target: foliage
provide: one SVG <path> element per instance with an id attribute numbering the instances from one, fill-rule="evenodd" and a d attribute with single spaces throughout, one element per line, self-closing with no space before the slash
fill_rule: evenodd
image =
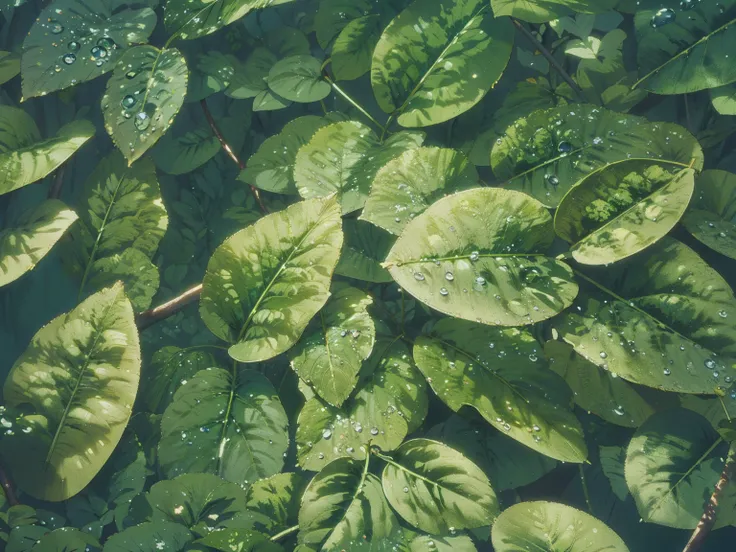
<path id="1" fill-rule="evenodd" d="M 154 552 L 479 551 L 616 552 L 683 549 L 690 535 L 710 535 L 702 550 L 730 550 L 736 532 L 736 486 L 726 480 L 736 466 L 736 296 L 736 0 L 685 0 L 667 5 L 657 0 L 60 0 L 42 3 L 0 0 L 0 341 L 4 370 L 0 420 L 0 548 L 12 552 Z M 716 514 L 703 515 L 718 481 Z"/>

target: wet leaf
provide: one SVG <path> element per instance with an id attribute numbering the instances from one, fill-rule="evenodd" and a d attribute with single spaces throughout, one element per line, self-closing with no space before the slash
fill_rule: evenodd
<path id="1" fill-rule="evenodd" d="M 345 239 L 339 262 L 335 271 L 339 275 L 363 281 L 378 283 L 385 283 L 393 281 L 389 272 L 380 265 L 385 259 L 395 240 L 390 234 L 367 222 L 358 220 L 346 219 L 343 223 Z"/>
<path id="2" fill-rule="evenodd" d="M 268 87 L 279 96 L 293 102 L 306 103 L 320 101 L 329 95 L 331 91 L 330 84 L 322 78 L 321 71 L 322 62 L 318 59 L 308 55 L 297 55 L 284 58 L 273 65 L 270 70 L 267 79 Z"/>
<path id="3" fill-rule="evenodd" d="M 186 528 L 176 523 L 159 521 L 144 523 L 127 529 L 117 534 L 111 536 L 109 540 L 105 543 L 104 552 L 159 552 L 163 550 L 167 552 L 182 552 L 188 549 L 188 545 L 195 536 Z"/>
<path id="4" fill-rule="evenodd" d="M 721 254 L 736 260 L 736 175 L 725 171 L 717 170 L 707 170 L 697 177 L 694 198 L 682 221 L 684 226 L 694 237 L 707 246 Z"/>
<path id="5" fill-rule="evenodd" d="M 240 19 L 253 10 L 267 7 L 274 0 L 216 0 L 212 1 L 198 0 L 167 0 L 165 6 L 165 15 L 164 20 L 166 27 L 170 34 L 176 33 L 181 39 L 187 40 L 194 39 L 211 34 L 224 27 Z"/>

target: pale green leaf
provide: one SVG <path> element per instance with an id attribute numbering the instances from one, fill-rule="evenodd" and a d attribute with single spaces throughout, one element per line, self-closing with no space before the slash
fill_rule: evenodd
<path id="1" fill-rule="evenodd" d="M 12 52 L 0 51 L 0 84 L 4 84 L 12 79 L 20 73 L 20 63 L 21 59 L 20 55 Z"/>
<path id="2" fill-rule="evenodd" d="M 531 550 L 538 552 L 628 552 L 629 550 L 623 540 L 603 522 L 589 514 L 566 505 L 552 502 L 532 501 L 517 503 L 504 511 L 498 518 L 492 529 L 492 541 L 495 552 L 517 552 Z"/>
<path id="3" fill-rule="evenodd" d="M 298 523 L 298 514 L 303 493 L 308 483 L 308 479 L 298 473 L 282 473 L 257 481 L 248 488 L 246 497 L 248 511 L 254 518 L 255 528 L 264 532 L 275 533 L 290 528 Z"/>
<path id="4" fill-rule="evenodd" d="M 473 463 L 457 451 L 438 442 L 426 439 L 413 439 L 405 443 L 395 451 L 383 470 L 382 477 L 383 490 L 390 504 L 408 523 L 428 533 L 441 535 L 450 534 L 457 529 L 476 528 L 491 524 L 499 512 L 499 507 L 495 492 L 484 473 Z"/>
<path id="5" fill-rule="evenodd" d="M 339 407 L 351 393 L 357 381 L 362 362 L 371 354 L 375 341 L 375 326 L 368 309 L 373 302 L 372 297 L 360 290 L 337 282 L 332 286 L 331 297 L 290 354 L 292 368 L 303 381 L 307 382 L 320 397 L 332 405 Z"/>
<path id="6" fill-rule="evenodd" d="M 556 212 L 554 221 L 556 234 L 572 244 L 570 253 L 577 262 L 590 265 L 605 265 L 622 260 L 645 249 L 669 233 L 683 215 L 692 197 L 695 183 L 695 172 L 691 169 L 682 169 L 651 159 L 632 159 L 609 164 L 582 179 L 563 198 Z"/>
<path id="7" fill-rule="evenodd" d="M 736 301 L 733 292 L 724 279 L 687 246 L 670 238 L 664 238 L 646 252 L 611 266 L 587 269 L 581 277 L 587 284 L 572 308 L 555 321 L 555 329 L 582 357 L 628 381 L 664 390 L 685 393 L 713 393 L 720 384 L 722 376 L 731 363 L 728 358 L 736 355 L 736 329 L 731 321 L 736 315 Z"/>
<path id="8" fill-rule="evenodd" d="M 494 145 L 491 157 L 491 165 L 497 177 L 506 181 L 505 186 L 528 193 L 548 207 L 555 207 L 570 188 L 589 173 L 607 164 L 631 158 L 653 158 L 681 164 L 699 170 L 703 168 L 703 153 L 695 138 L 682 127 L 669 123 L 650 123 L 639 117 L 624 115 L 594 106 L 582 104 L 537 111 L 522 118 L 506 129 L 505 133 Z"/>
<path id="9" fill-rule="evenodd" d="M 367 463 L 347 458 L 340 458 L 329 464 L 311 481 L 304 494 L 299 515 L 299 543 L 314 547 L 327 551 L 345 549 L 352 541 L 365 540 L 382 540 L 398 530 L 398 521 L 387 503 L 382 491 L 380 482 L 376 476 L 367 472 Z"/>
<path id="10" fill-rule="evenodd" d="M 141 361 L 138 334 L 131 305 L 124 294 L 122 285 L 117 284 L 88 298 L 73 310 L 54 319 L 34 336 L 29 346 L 13 366 L 3 388 L 5 403 L 11 407 L 23 404 L 31 408 L 30 418 L 37 421 L 43 428 L 26 434 L 14 441 L 12 449 L 2 451 L 4 462 L 10 468 L 14 481 L 27 493 L 42 500 L 59 501 L 67 499 L 82 490 L 103 466 L 120 439 L 130 416 L 138 384 Z"/>
<path id="11" fill-rule="evenodd" d="M 442 313 L 491 325 L 513 326 L 530 324 L 547 319 L 569 306 L 577 294 L 578 288 L 568 265 L 544 255 L 554 239 L 551 217 L 539 202 L 522 193 L 498 188 L 480 188 L 457 193 L 438 201 L 408 224 L 387 257 L 386 265 L 396 282 L 419 300 Z"/>
<path id="12" fill-rule="evenodd" d="M 572 40 L 567 43 L 565 47 L 565 53 L 582 59 L 587 59 L 594 60 L 598 59 L 598 53 L 601 47 L 601 40 L 592 36 L 588 36 L 583 39 L 577 40 Z"/>
<path id="13" fill-rule="evenodd" d="M 480 324 L 446 318 L 437 323 L 428 335 L 421 336 L 416 340 L 413 355 L 416 363 L 439 398 L 456 412 L 466 405 L 475 409 L 492 425 L 509 436 L 534 450 L 553 458 L 567 462 L 584 462 L 587 456 L 587 450 L 581 425 L 569 408 L 572 394 L 563 379 L 548 368 L 539 344 L 530 333 L 514 328 L 493 328 Z"/>
<path id="14" fill-rule="evenodd" d="M 182 106 L 186 92 L 189 75 L 185 59 L 179 50 L 173 48 L 160 50 L 152 46 L 144 45 L 128 49 L 119 61 L 107 85 L 106 92 L 102 99 L 102 107 L 107 131 L 130 164 L 139 158 L 165 134 Z"/>
<path id="15" fill-rule="evenodd" d="M 43 95 L 94 79 L 112 70 L 127 48 L 131 45 L 145 43 L 156 25 L 156 14 L 150 7 L 131 9 L 116 0 L 58 0 L 52 5 L 45 7 L 31 28 L 23 44 L 22 61 L 22 89 L 25 99 Z"/>
<path id="16" fill-rule="evenodd" d="M 405 127 L 416 127 L 432 125 L 454 118 L 478 103 L 501 76 L 510 58 L 513 42 L 514 28 L 507 18 L 495 19 L 486 0 L 416 0 L 389 24 L 383 33 L 373 53 L 371 80 L 378 105 L 387 113 L 395 113 L 399 124 Z"/>
<path id="17" fill-rule="evenodd" d="M 448 148 L 420 147 L 405 152 L 388 163 L 376 173 L 361 219 L 366 220 L 394 234 L 400 234 L 406 226 L 413 218 L 422 213 L 435 201 L 456 191 L 473 187 L 479 185 L 479 177 L 474 167 L 462 153 Z"/>
<path id="18" fill-rule="evenodd" d="M 721 115 L 736 115 L 736 83 L 732 83 L 732 84 L 716 88 L 710 89 L 711 98 L 713 106 Z"/>
<path id="19" fill-rule="evenodd" d="M 144 523 L 127 529 L 111 536 L 105 544 L 103 552 L 160 552 L 164 550 L 168 552 L 182 552 L 188 549 L 189 543 L 195 537 L 188 529 L 176 523 L 159 521 Z"/>
<path id="20" fill-rule="evenodd" d="M 694 2 L 687 10 L 666 8 L 644 9 L 636 13 L 635 20 L 638 41 L 637 58 L 641 77 L 637 84 L 648 90 L 660 94 L 683 94 L 726 85 L 736 81 L 736 64 L 729 58 L 736 36 L 736 0 L 725 0 L 718 2 Z"/>
<path id="21" fill-rule="evenodd" d="M 696 183 L 695 197 L 691 204 L 682 221 L 686 229 L 697 239 L 710 248 L 732 259 L 736 259 L 736 175 L 725 171 L 717 170 L 709 170 L 704 172 L 697 178 Z"/>
<path id="22" fill-rule="evenodd" d="M 356 393 L 340 408 L 335 408 L 315 397 L 307 401 L 299 414 L 296 438 L 299 447 L 297 455 L 300 466 L 310 470 L 318 470 L 334 459 L 343 456 L 350 456 L 356 459 L 365 459 L 369 443 L 387 451 L 397 448 L 408 434 L 419 427 L 427 414 L 428 402 L 425 382 L 409 357 L 409 351 L 401 341 L 383 338 L 377 342 L 372 355 L 363 365 Z"/>
<path id="23" fill-rule="evenodd" d="M 367 282 L 382 283 L 393 282 L 392 278 L 388 271 L 381 266 L 393 244 L 395 239 L 392 235 L 369 223 L 360 220 L 346 219 L 343 223 L 345 239 L 339 262 L 335 270 L 335 274 Z"/>
<path id="24" fill-rule="evenodd" d="M 618 0 L 490 0 L 496 17 L 509 16 L 533 23 L 544 23 L 565 16 L 581 13 L 598 13 L 607 11 L 616 6 Z"/>
<path id="25" fill-rule="evenodd" d="M 264 8 L 273 2 L 272 0 L 167 0 L 164 9 L 164 22 L 169 34 L 175 34 L 185 40 L 194 39 L 211 34 L 243 17 L 252 10 Z"/>
<path id="26" fill-rule="evenodd" d="M 34 268 L 39 261 L 45 256 L 68 229 L 78 218 L 75 212 L 58 200 L 49 199 L 30 211 L 25 212 L 12 226 L 0 231 L 0 286 L 6 285 Z"/>
<path id="27" fill-rule="evenodd" d="M 303 55 L 295 55 L 280 60 L 271 67 L 267 79 L 268 87 L 279 96 L 291 101 L 302 103 L 308 103 L 322 100 L 331 93 L 331 85 L 322 78 L 321 70 L 322 62 L 313 56 Z"/>
<path id="28" fill-rule="evenodd" d="M 239 362 L 256 362 L 269 359 L 285 351 L 295 344 L 311 319 L 325 304 L 329 296 L 330 280 L 338 259 L 343 240 L 339 206 L 334 197 L 326 200 L 307 200 L 262 218 L 254 224 L 234 234 L 218 247 L 210 259 L 204 279 L 199 312 L 207 327 L 217 336 L 231 344 L 229 354 Z"/>

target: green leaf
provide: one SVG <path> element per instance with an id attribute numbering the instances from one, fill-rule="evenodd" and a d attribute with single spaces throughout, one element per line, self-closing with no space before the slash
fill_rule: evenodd
<path id="1" fill-rule="evenodd" d="M 395 113 L 399 124 L 405 127 L 418 127 L 432 125 L 452 119 L 478 103 L 501 76 L 510 58 L 513 42 L 514 28 L 507 18 L 496 19 L 485 0 L 416 0 L 389 24 L 382 34 L 373 54 L 371 81 L 378 105 L 387 113 Z"/>
<path id="2" fill-rule="evenodd" d="M 340 458 L 329 464 L 311 481 L 304 494 L 299 515 L 299 542 L 305 545 L 317 547 L 321 550 L 330 550 L 351 549 L 347 544 L 357 540 L 379 541 L 388 537 L 398 529 L 398 522 L 386 501 L 378 478 L 367 471 L 368 463 L 346 458 Z"/>
<path id="3" fill-rule="evenodd" d="M 496 17 L 509 16 L 533 23 L 542 23 L 554 20 L 564 16 L 582 13 L 601 13 L 612 9 L 617 5 L 617 0 L 491 0 L 491 4 Z"/>
<path id="4" fill-rule="evenodd" d="M 308 400 L 300 412 L 297 424 L 298 463 L 305 469 L 318 470 L 336 458 L 347 455 L 360 460 L 366 457 L 369 443 L 387 451 L 392 450 L 399 446 L 408 434 L 419 427 L 427 414 L 428 402 L 425 383 L 409 357 L 407 347 L 397 339 L 384 339 L 378 340 L 371 356 L 363 365 L 356 392 L 340 409 L 333 407 L 316 397 Z"/>
<path id="5" fill-rule="evenodd" d="M 432 428 L 425 437 L 439 441 L 457 450 L 481 468 L 493 484 L 495 490 L 499 492 L 525 486 L 536 481 L 559 465 L 552 459 L 536 452 L 492 428 L 483 420 L 478 417 L 469 420 L 454 413 L 444 422 Z"/>
<path id="6" fill-rule="evenodd" d="M 13 366 L 3 388 L 3 395 L 7 406 L 30 405 L 30 418 L 43 426 L 43 430 L 32 431 L 19 437 L 9 450 L 2 450 L 4 461 L 11 469 L 13 478 L 27 494 L 43 500 L 58 501 L 67 499 L 82 490 L 102 467 L 115 448 L 129 419 L 138 384 L 141 361 L 138 336 L 131 305 L 124 295 L 122 284 L 116 285 L 91 296 L 70 312 L 56 317 L 35 335 L 29 346 Z"/>
<path id="7" fill-rule="evenodd" d="M 375 342 L 375 325 L 367 309 L 373 302 L 371 296 L 356 288 L 336 282 L 331 289 L 331 297 L 290 354 L 292 369 L 323 399 L 332 405 L 339 407 L 351 393 L 356 384 L 363 360 L 369 357 Z"/>
<path id="8" fill-rule="evenodd" d="M 266 191 L 283 194 L 298 194 L 294 176 L 294 167 L 299 149 L 310 141 L 311 137 L 321 128 L 331 123 L 327 118 L 310 115 L 306 115 L 293 120 L 286 124 L 280 133 L 265 140 L 254 154 L 249 158 L 246 168 L 239 174 L 238 179 Z"/>
<path id="9" fill-rule="evenodd" d="M 168 225 L 168 215 L 162 201 L 154 166 L 150 159 L 144 158 L 132 166 L 128 166 L 120 152 L 114 152 L 101 160 L 87 180 L 84 187 L 84 208 L 80 210 L 80 222 L 74 225 L 70 234 L 71 240 L 66 246 L 64 261 L 81 280 L 79 296 L 111 284 L 121 278 L 126 285 L 126 292 L 136 308 L 142 310 L 148 307 L 158 287 L 158 269 L 149 261 L 156 252 Z"/>
<path id="10" fill-rule="evenodd" d="M 287 431 L 288 419 L 275 390 L 268 380 L 258 372 L 241 368 L 231 371 L 211 367 L 197 373 L 178 389 L 171 404 L 167 407 L 161 422 L 162 435 L 158 450 L 159 466 L 166 477 L 171 478 L 182 473 L 213 473 L 228 481 L 244 485 L 279 472 L 283 466 L 289 440 Z"/>
<path id="11" fill-rule="evenodd" d="M 322 62 L 317 58 L 307 55 L 296 55 L 282 59 L 272 66 L 267 77 L 268 87 L 276 94 L 288 100 L 301 103 L 308 103 L 322 100 L 331 93 L 331 85 L 322 78 L 321 70 Z"/>
<path id="12" fill-rule="evenodd" d="M 152 46 L 144 45 L 127 50 L 116 66 L 102 99 L 102 108 L 108 133 L 130 164 L 141 157 L 166 133 L 183 103 L 186 92 L 189 75 L 185 59 L 179 50 L 173 48 L 160 50 Z"/>
<path id="13" fill-rule="evenodd" d="M 186 95 L 186 101 L 190 103 L 200 101 L 227 89 L 235 73 L 235 64 L 240 62 L 233 56 L 224 54 L 216 50 L 201 52 L 196 58 L 196 66 L 191 70 Z"/>
<path id="14" fill-rule="evenodd" d="M 94 127 L 89 121 L 83 120 L 73 121 L 62 127 L 54 138 L 41 140 L 34 120 L 22 110 L 8 106 L 0 106 L 0 131 L 4 137 L 0 146 L 0 195 L 13 191 L 43 178 L 55 170 L 64 163 L 96 133 Z"/>
<path id="15" fill-rule="evenodd" d="M 254 531 L 242 529 L 227 529 L 211 533 L 196 543 L 223 552 L 277 552 L 285 550 L 280 545 L 274 542 L 270 542 L 268 536 Z"/>
<path id="16" fill-rule="evenodd" d="M 143 371 L 139 399 L 144 401 L 146 411 L 154 413 L 162 413 L 171 402 L 176 391 L 183 382 L 188 380 L 200 371 L 210 367 L 216 367 L 217 363 L 212 355 L 201 350 L 201 349 L 209 346 L 192 346 L 184 349 L 174 346 L 166 346 L 154 353 L 152 358 Z"/>
<path id="17" fill-rule="evenodd" d="M 21 56 L 12 52 L 0 51 L 0 84 L 4 84 L 12 79 L 20 73 L 20 64 Z"/>
<path id="18" fill-rule="evenodd" d="M 523 193 L 495 188 L 480 188 L 457 193 L 438 201 L 408 224 L 388 255 L 385 265 L 397 283 L 416 298 L 442 313 L 491 325 L 513 326 L 530 324 L 550 318 L 571 304 L 579 289 L 567 264 L 545 256 L 553 240 L 552 218 L 540 203 Z"/>
<path id="19" fill-rule="evenodd" d="M 637 57 L 641 78 L 636 84 L 658 94 L 683 94 L 729 84 L 736 81 L 736 67 L 729 58 L 731 47 L 736 39 L 736 0 L 727 0 L 717 3 L 694 3 L 685 10 L 659 9 L 645 9 L 637 12 L 635 19 L 638 43 Z"/>
<path id="20" fill-rule="evenodd" d="M 144 523 L 127 529 L 110 537 L 105 544 L 104 552 L 159 552 L 163 549 L 167 552 L 182 552 L 187 549 L 193 536 L 189 530 L 176 523 L 161 521 Z"/>
<path id="21" fill-rule="evenodd" d="M 33 552 L 90 552 L 94 550 L 100 551 L 102 548 L 98 541 L 92 536 L 72 527 L 63 527 L 52 531 L 44 535 L 33 547 Z"/>
<path id="22" fill-rule="evenodd" d="M 104 0 L 59 0 L 52 6 L 45 7 L 31 28 L 23 44 L 22 61 L 22 91 L 25 99 L 43 95 L 91 80 L 111 71 L 127 48 L 132 45 L 146 43 L 156 24 L 156 14 L 150 7 L 135 8 L 125 8 L 121 2 Z"/>
<path id="23" fill-rule="evenodd" d="M 311 319 L 325 304 L 329 296 L 330 280 L 338 259 L 343 240 L 339 207 L 334 197 L 326 200 L 307 200 L 262 218 L 254 224 L 236 233 L 217 248 L 210 259 L 204 279 L 199 313 L 207 326 L 215 335 L 231 344 L 229 355 L 241 362 L 256 362 L 269 359 L 284 352 L 296 343 Z"/>
<path id="24" fill-rule="evenodd" d="M 78 218 L 75 212 L 58 200 L 51 199 L 45 201 L 30 211 L 26 212 L 10 227 L 0 231 L 0 287 L 8 284 L 34 268 L 39 261 L 45 256 L 68 229 Z"/>
<path id="25" fill-rule="evenodd" d="M 213 531 L 236 523 L 246 513 L 245 494 L 240 485 L 225 481 L 212 474 L 199 473 L 195 474 L 185 474 L 170 480 L 163 480 L 153 485 L 148 492 L 133 499 L 128 521 L 135 524 L 151 521 L 157 524 L 172 522 L 182 525 L 198 535 L 203 536 Z"/>
<path id="26" fill-rule="evenodd" d="M 610 163 L 631 158 L 652 158 L 681 164 L 699 170 L 703 167 L 703 153 L 695 138 L 680 126 L 669 123 L 650 123 L 639 117 L 624 115 L 594 106 L 582 104 L 537 111 L 515 122 L 494 145 L 491 155 L 491 164 L 496 177 L 507 181 L 503 186 L 523 191 L 531 195 L 548 207 L 556 207 L 569 189 L 589 173 Z"/>
<path id="27" fill-rule="evenodd" d="M 454 192 L 479 185 L 479 177 L 474 167 L 462 153 L 448 148 L 420 147 L 405 152 L 388 163 L 376 174 L 361 219 L 366 220 L 396 235 L 400 234 L 412 219 L 425 211 L 435 201 Z"/>
<path id="28" fill-rule="evenodd" d="M 492 529 L 492 540 L 494 549 L 498 552 L 513 552 L 532 549 L 541 552 L 629 552 L 627 546 L 617 534 L 601 521 L 586 513 L 566 505 L 550 502 L 532 501 L 515 504 L 503 512 L 498 518 Z"/>
<path id="29" fill-rule="evenodd" d="M 634 386 L 594 365 L 576 353 L 572 347 L 567 344 L 556 341 L 548 341 L 543 349 L 549 360 L 551 369 L 565 379 L 572 390 L 575 402 L 582 409 L 595 414 L 610 423 L 626 427 L 639 427 L 655 410 Z"/>
<path id="30" fill-rule="evenodd" d="M 418 337 L 413 350 L 415 362 L 441 400 L 456 412 L 466 405 L 473 407 L 492 425 L 512 438 L 533 449 L 552 458 L 568 462 L 584 462 L 588 454 L 581 426 L 569 408 L 571 393 L 563 379 L 548 369 L 539 344 L 530 333 L 516 328 L 493 328 L 474 323 L 446 318 L 437 323 L 429 334 Z"/>
<path id="31" fill-rule="evenodd" d="M 335 270 L 335 274 L 359 280 L 376 283 L 385 283 L 394 281 L 389 273 L 381 264 L 385 259 L 395 240 L 392 235 L 377 227 L 367 222 L 351 219 L 344 219 L 343 224 L 345 239 L 339 262 Z"/>
<path id="32" fill-rule="evenodd" d="M 412 439 L 399 447 L 385 467 L 382 474 L 383 489 L 390 504 L 408 523 L 431 534 L 450 534 L 459 529 L 482 527 L 491 524 L 499 512 L 499 507 L 495 492 L 484 473 L 474 464 L 460 453 L 441 443 L 425 439 Z"/>
<path id="33" fill-rule="evenodd" d="M 376 8 L 371 0 L 320 0 L 318 8 L 314 16 L 314 24 L 317 40 L 320 46 L 324 49 L 328 47 L 333 38 L 339 35 L 344 28 L 352 21 L 368 14 Z M 383 9 L 389 9 L 388 5 L 380 7 Z"/>
<path id="34" fill-rule="evenodd" d="M 730 320 L 736 317 L 736 300 L 731 289 L 721 276 L 688 247 L 670 238 L 665 238 L 647 250 L 646 256 L 640 254 L 613 266 L 588 270 L 580 277 L 589 283 L 577 299 L 573 309 L 563 314 L 555 323 L 555 328 L 563 339 L 574 347 L 577 353 L 591 362 L 628 381 L 664 390 L 686 393 L 713 393 L 719 385 L 721 375 L 730 363 L 720 355 L 733 356 L 736 352 L 736 330 Z"/>
<path id="35" fill-rule="evenodd" d="M 632 159 L 609 164 L 585 177 L 564 196 L 556 212 L 554 221 L 556 234 L 571 243 L 571 256 L 579 263 L 593 265 L 605 265 L 622 260 L 645 249 L 669 233 L 683 215 L 692 197 L 695 183 L 695 171 L 691 169 L 678 169 L 656 160 L 646 160 Z"/>
<path id="36" fill-rule="evenodd" d="M 654 415 L 639 428 L 629 444 L 626 456 L 625 472 L 626 480 L 639 512 L 644 521 L 681 529 L 695 529 L 703 513 L 703 503 L 712 492 L 721 474 L 728 446 L 705 418 L 687 409 L 672 409 Z M 719 496 L 719 514 L 715 522 L 715 528 L 729 524 L 733 519 L 733 509 L 736 502 L 736 493 L 729 488 Z"/>
<path id="37" fill-rule="evenodd" d="M 732 84 L 721 87 L 711 89 L 710 91 L 712 103 L 716 111 L 722 115 L 736 115 L 736 83 L 732 83 Z"/>
<path id="38" fill-rule="evenodd" d="M 720 170 L 709 170 L 704 172 L 697 178 L 696 185 L 695 198 L 692 202 L 682 221 L 684 226 L 694 237 L 707 246 L 721 254 L 736 260 L 736 175 Z"/>
<path id="39" fill-rule="evenodd" d="M 331 56 L 331 66 L 336 80 L 356 80 L 371 70 L 372 56 L 382 32 L 385 18 L 378 14 L 370 14 L 350 21 L 340 33 L 333 46 Z"/>
<path id="40" fill-rule="evenodd" d="M 252 10 L 264 8 L 271 4 L 273 0 L 216 0 L 212 1 L 200 0 L 166 0 L 164 21 L 167 31 L 171 34 L 175 34 L 183 40 L 190 40 L 211 34 L 243 17 Z"/>
<path id="41" fill-rule="evenodd" d="M 303 494 L 309 481 L 304 476 L 297 473 L 282 473 L 257 481 L 247 489 L 247 509 L 255 517 L 255 528 L 264 532 L 275 533 L 288 529 L 298 523 L 298 514 Z"/>
<path id="42" fill-rule="evenodd" d="M 601 446 L 599 449 L 599 455 L 602 471 L 609 481 L 611 488 L 614 493 L 621 501 L 625 501 L 629 494 L 628 488 L 625 478 L 625 470 L 626 448 L 615 446 Z"/>

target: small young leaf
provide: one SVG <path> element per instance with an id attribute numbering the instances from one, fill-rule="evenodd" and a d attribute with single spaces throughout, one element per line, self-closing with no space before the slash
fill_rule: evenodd
<path id="1" fill-rule="evenodd" d="M 339 262 L 335 270 L 335 274 L 359 280 L 376 283 L 386 283 L 394 280 L 386 269 L 381 266 L 393 244 L 395 239 L 392 235 L 379 228 L 361 220 L 346 219 L 343 223 L 345 239 Z"/>
<path id="2" fill-rule="evenodd" d="M 385 17 L 378 14 L 370 14 L 350 21 L 340 33 L 333 46 L 331 57 L 331 66 L 336 80 L 352 80 L 357 79 L 370 71 L 373 52 L 382 32 Z"/>
<path id="3" fill-rule="evenodd" d="M 715 170 L 709 170 L 703 172 L 696 180 L 695 198 L 690 206 L 683 219 L 683 225 L 694 237 L 707 246 L 721 254 L 736 260 L 736 175 L 725 171 Z"/>
<path id="4" fill-rule="evenodd" d="M 457 529 L 476 528 L 491 524 L 500 511 L 495 492 L 484 473 L 474 464 L 457 451 L 438 442 L 425 439 L 415 439 L 406 442 L 394 452 L 391 462 L 387 463 L 382 474 L 382 486 L 389 503 L 408 523 L 431 534 L 450 534 Z"/>
<path id="5" fill-rule="evenodd" d="M 731 83 L 733 84 L 711 89 L 710 92 L 713 106 L 716 111 L 722 115 L 736 115 L 736 83 Z"/>
<path id="6" fill-rule="evenodd" d="M 34 416 L 44 420 L 44 428 L 19 435 L 10 450 L 2 449 L 3 461 L 10 467 L 13 478 L 27 493 L 42 500 L 57 501 L 65 500 L 82 490 L 106 462 L 120 439 L 130 416 L 138 384 L 141 360 L 138 336 L 131 305 L 125 296 L 122 285 L 117 284 L 91 296 L 73 310 L 54 319 L 37 333 L 24 353 L 15 363 L 4 385 L 3 394 L 7 406 L 30 405 Z M 42 381 L 38 377 L 39 370 L 48 375 Z"/>
<path id="7" fill-rule="evenodd" d="M 329 95 L 331 90 L 330 84 L 323 79 L 321 73 L 322 62 L 318 59 L 308 55 L 298 55 L 285 58 L 279 61 L 271 67 L 267 79 L 268 87 L 279 96 L 291 101 L 302 103 L 316 102 L 323 99 Z"/>
<path id="8" fill-rule="evenodd" d="M 271 214 L 228 238 L 214 253 L 210 259 L 204 279 L 199 312 L 207 327 L 217 336 L 231 344 L 229 355 L 241 362 L 256 362 L 269 359 L 285 351 L 295 344 L 311 319 L 324 305 L 329 296 L 330 280 L 338 259 L 343 240 L 339 207 L 334 197 L 326 200 L 308 200 L 295 204 L 280 212 Z"/>
<path id="9" fill-rule="evenodd" d="M 152 46 L 144 45 L 127 50 L 116 66 L 102 100 L 102 106 L 106 129 L 117 146 L 123 153 L 130 164 L 144 155 L 169 128 L 183 103 L 188 81 L 188 71 L 185 59 L 179 51 L 173 48 L 160 50 Z"/>
<path id="10" fill-rule="evenodd" d="M 58 200 L 51 199 L 44 202 L 32 210 L 25 213 L 10 227 L 0 231 L 0 287 L 8 284 L 34 268 L 39 261 L 45 256 L 68 229 L 78 218 L 75 212 Z"/>
<path id="11" fill-rule="evenodd" d="M 544 255 L 553 241 L 552 219 L 541 203 L 522 193 L 498 188 L 479 188 L 457 193 L 439 200 L 408 224 L 389 254 L 385 263 L 396 282 L 404 289 L 421 301 L 442 313 L 491 325 L 513 326 L 530 324 L 550 318 L 570 305 L 579 289 L 568 265 Z"/>

